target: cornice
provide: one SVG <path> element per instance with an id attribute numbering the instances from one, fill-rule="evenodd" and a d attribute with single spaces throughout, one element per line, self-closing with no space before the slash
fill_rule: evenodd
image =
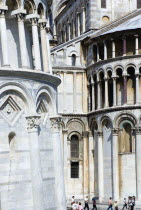
<path id="1" fill-rule="evenodd" d="M 51 83 L 51 84 L 55 86 L 59 86 L 61 82 L 61 79 L 57 76 L 52 75 L 44 72 L 35 70 L 27 69 L 20 69 L 4 68 L 0 68 L 0 77 L 9 77 L 14 78 L 16 77 L 26 79 L 34 80 L 38 81 Z"/>

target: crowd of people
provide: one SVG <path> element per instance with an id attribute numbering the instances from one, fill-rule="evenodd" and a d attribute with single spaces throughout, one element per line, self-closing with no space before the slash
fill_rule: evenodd
<path id="1" fill-rule="evenodd" d="M 85 209 L 89 210 L 89 200 L 87 195 L 85 198 L 84 203 L 84 207 L 82 206 L 81 202 L 76 201 L 74 196 L 72 196 L 71 207 L 72 210 L 81 210 Z M 135 202 L 135 196 L 129 196 L 127 201 L 126 197 L 125 199 L 124 197 L 123 204 L 122 210 L 126 209 L 130 210 L 134 210 Z M 108 202 L 108 206 L 107 210 L 119 210 L 118 203 L 117 201 L 113 201 L 111 197 L 110 197 Z M 97 206 L 96 201 L 97 200 L 99 199 L 95 197 L 92 200 L 93 206 L 92 210 L 97 210 Z"/>

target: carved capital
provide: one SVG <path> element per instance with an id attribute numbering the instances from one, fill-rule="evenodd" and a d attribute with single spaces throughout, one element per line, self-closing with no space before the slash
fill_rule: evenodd
<path id="1" fill-rule="evenodd" d="M 99 137 L 103 137 L 103 132 L 99 131 L 97 133 L 98 138 Z"/>
<path id="2" fill-rule="evenodd" d="M 32 24 L 33 25 L 37 25 L 38 23 L 38 18 L 31 18 L 30 20 Z"/>
<path id="3" fill-rule="evenodd" d="M 133 129 L 134 133 L 137 135 L 141 135 L 141 127 L 135 127 L 135 129 Z"/>
<path id="4" fill-rule="evenodd" d="M 119 131 L 119 129 L 117 128 L 113 128 L 112 131 L 112 135 L 118 135 Z"/>
<path id="5" fill-rule="evenodd" d="M 46 28 L 46 22 L 41 22 L 40 24 L 39 22 L 39 26 L 41 30 L 45 30 Z"/>
<path id="6" fill-rule="evenodd" d="M 31 132 L 37 130 L 39 126 L 40 122 L 40 120 L 41 116 L 37 115 L 33 115 L 35 116 L 28 116 L 26 117 L 27 121 L 27 128 L 29 132 Z"/>
<path id="7" fill-rule="evenodd" d="M 16 16 L 18 20 L 19 21 L 23 21 L 24 20 L 25 14 L 19 13 L 20 14 L 16 14 Z"/>
<path id="8" fill-rule="evenodd" d="M 50 118 L 51 124 L 51 128 L 52 132 L 56 132 L 60 131 L 61 127 L 62 118 L 57 116 L 58 117 L 52 117 Z"/>
<path id="9" fill-rule="evenodd" d="M 89 136 L 89 131 L 84 131 L 83 133 L 83 137 L 86 138 L 90 137 Z"/>
<path id="10" fill-rule="evenodd" d="M 0 9 L 0 17 L 5 17 L 6 10 Z"/>

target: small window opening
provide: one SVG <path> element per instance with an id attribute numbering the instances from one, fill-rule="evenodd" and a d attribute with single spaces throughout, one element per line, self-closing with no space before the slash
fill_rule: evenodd
<path id="1" fill-rule="evenodd" d="M 79 178 L 79 162 L 72 162 L 71 165 L 71 178 Z"/>
<path id="2" fill-rule="evenodd" d="M 141 0 L 137 0 L 137 7 L 138 9 L 141 8 Z"/>
<path id="3" fill-rule="evenodd" d="M 101 0 L 101 8 L 106 8 L 106 0 Z"/>
<path id="4" fill-rule="evenodd" d="M 72 66 L 76 66 L 76 55 L 74 54 L 72 54 Z"/>
<path id="5" fill-rule="evenodd" d="M 9 141 L 9 145 L 10 144 L 12 140 L 16 135 L 14 132 L 10 132 L 8 136 Z"/>

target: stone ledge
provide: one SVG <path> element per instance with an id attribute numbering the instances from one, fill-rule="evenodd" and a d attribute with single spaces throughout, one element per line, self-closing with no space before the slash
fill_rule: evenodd
<path id="1" fill-rule="evenodd" d="M 93 115 L 102 114 L 104 113 L 117 111 L 128 110 L 141 109 L 141 105 L 122 105 L 124 106 L 120 106 L 105 108 L 89 112 L 88 115 L 89 116 Z"/>
<path id="2" fill-rule="evenodd" d="M 43 82 L 47 82 L 52 84 L 56 86 L 59 86 L 61 82 L 61 79 L 57 76 L 51 75 L 47 73 L 40 71 L 28 69 L 15 69 L 3 67 L 1 67 L 0 70 L 0 77 L 14 77 L 14 78 L 16 77 L 25 79 L 29 79 Z"/>

